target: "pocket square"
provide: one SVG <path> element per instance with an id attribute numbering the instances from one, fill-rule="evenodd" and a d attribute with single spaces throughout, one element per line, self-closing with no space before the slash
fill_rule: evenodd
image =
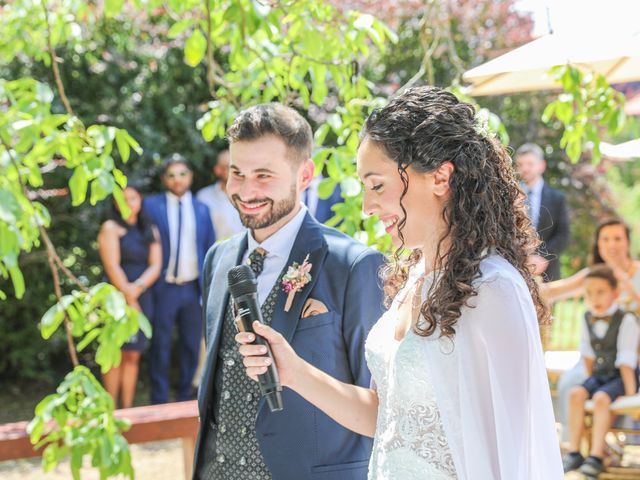
<path id="1" fill-rule="evenodd" d="M 327 307 L 321 301 L 314 299 L 310 298 L 306 300 L 302 310 L 301 318 L 305 318 L 315 316 L 323 313 L 327 313 L 328 311 Z"/>

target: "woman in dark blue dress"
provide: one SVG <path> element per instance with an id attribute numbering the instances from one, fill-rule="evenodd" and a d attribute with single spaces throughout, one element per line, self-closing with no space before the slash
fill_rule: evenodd
<path id="1" fill-rule="evenodd" d="M 133 186 L 127 186 L 124 192 L 126 202 L 131 212 L 127 219 L 123 219 L 114 201 L 110 218 L 102 224 L 98 238 L 98 245 L 107 280 L 123 293 L 128 305 L 142 312 L 151 321 L 153 313 L 153 304 L 150 288 L 159 276 L 161 270 L 162 258 L 159 236 L 151 221 L 141 212 L 142 196 L 139 190 Z M 139 330 L 122 348 L 122 356 L 120 365 L 111 369 L 103 377 L 103 382 L 107 391 L 111 394 L 117 407 L 127 408 L 132 406 L 135 393 L 141 353 L 148 347 L 148 338 Z"/>

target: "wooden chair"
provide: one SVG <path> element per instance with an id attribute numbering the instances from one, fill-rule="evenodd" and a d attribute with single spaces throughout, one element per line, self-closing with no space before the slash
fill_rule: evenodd
<path id="1" fill-rule="evenodd" d="M 611 446 L 614 447 L 615 464 L 606 468 L 604 473 L 599 476 L 599 480 L 611 480 L 640 479 L 640 466 L 636 465 L 625 465 L 626 461 L 625 456 L 625 435 L 640 435 L 640 427 L 626 428 L 613 427 L 609 430 L 616 440 L 616 444 Z M 612 403 L 610 409 L 613 414 L 629 416 L 633 421 L 640 421 L 640 393 L 633 396 L 619 398 Z M 589 415 L 585 420 L 586 426 L 584 433 L 586 450 L 590 449 L 591 430 L 591 419 Z M 589 401 L 585 404 L 585 408 L 588 413 L 592 413 L 593 409 L 593 402 Z"/>

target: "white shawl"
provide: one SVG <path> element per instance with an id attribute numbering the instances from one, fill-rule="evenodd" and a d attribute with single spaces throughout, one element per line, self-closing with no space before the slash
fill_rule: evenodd
<path id="1" fill-rule="evenodd" d="M 478 295 L 468 303 L 475 308 L 464 308 L 456 326 L 456 334 L 453 341 L 428 337 L 424 343 L 424 352 L 432 375 L 437 402 L 459 480 L 554 480 L 563 478 L 558 439 L 555 430 L 551 400 L 535 309 L 525 281 L 516 269 L 503 258 L 492 254 L 480 263 L 482 277 L 477 281 Z M 423 299 L 426 296 L 430 283 L 428 278 L 423 288 Z"/>

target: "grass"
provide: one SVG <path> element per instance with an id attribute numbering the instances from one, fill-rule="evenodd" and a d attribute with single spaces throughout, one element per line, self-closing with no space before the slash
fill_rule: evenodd
<path id="1" fill-rule="evenodd" d="M 553 309 L 553 318 L 550 335 L 545 347 L 546 350 L 558 350 L 562 351 L 579 349 L 581 329 L 581 323 L 583 319 L 586 308 L 582 299 L 570 299 L 554 303 Z"/>

